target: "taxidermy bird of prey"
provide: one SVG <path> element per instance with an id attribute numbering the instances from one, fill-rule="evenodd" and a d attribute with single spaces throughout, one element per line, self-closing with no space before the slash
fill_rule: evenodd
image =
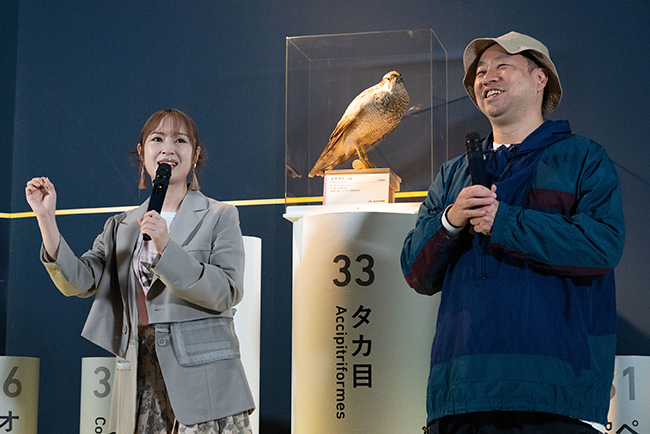
<path id="1" fill-rule="evenodd" d="M 327 146 L 309 174 L 309 178 L 317 175 L 324 176 L 325 171 L 344 163 L 355 156 L 359 156 L 359 161 L 355 161 L 353 165 L 354 169 L 372 168 L 376 167 L 369 162 L 366 154 L 370 147 L 388 135 L 400 122 L 409 101 L 409 97 L 404 85 L 402 75 L 395 71 L 391 71 L 384 76 L 380 83 L 365 90 L 354 99 L 347 108 L 331 135 Z"/>

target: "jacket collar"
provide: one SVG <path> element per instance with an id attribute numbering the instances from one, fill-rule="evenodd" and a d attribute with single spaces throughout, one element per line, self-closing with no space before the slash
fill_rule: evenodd
<path id="1" fill-rule="evenodd" d="M 543 152 L 547 147 L 567 138 L 572 134 L 567 121 L 546 121 L 523 141 L 511 150 L 501 150 L 486 152 L 487 171 L 491 174 L 493 182 L 497 187 L 497 197 L 499 201 L 512 205 L 524 207 L 538 164 L 541 159 Z M 493 137 L 491 133 L 484 146 L 492 147 Z"/>
<path id="2" fill-rule="evenodd" d="M 547 147 L 568 137 L 571 133 L 571 129 L 568 121 L 563 120 L 557 121 L 547 120 L 523 140 L 520 144 L 516 144 L 516 153 L 527 153 Z M 493 150 L 493 133 L 491 132 L 483 144 L 484 152 Z"/>

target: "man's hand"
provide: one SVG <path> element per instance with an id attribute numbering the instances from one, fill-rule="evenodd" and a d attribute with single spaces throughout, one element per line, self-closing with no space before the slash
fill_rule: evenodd
<path id="1" fill-rule="evenodd" d="M 498 205 L 496 198 L 496 185 L 489 189 L 480 185 L 474 185 L 463 189 L 458 196 L 454 204 L 447 213 L 447 219 L 450 224 L 456 227 L 463 227 L 469 223 L 473 226 L 475 231 L 489 235 L 491 232 Z"/>
<path id="2" fill-rule="evenodd" d="M 484 234 L 485 235 L 491 235 L 492 229 L 499 205 L 499 203 L 495 198 L 491 203 L 480 208 L 479 209 L 483 215 L 479 217 L 470 218 L 469 222 L 472 226 L 475 232 Z M 493 185 L 491 191 L 494 195 L 497 187 Z"/>

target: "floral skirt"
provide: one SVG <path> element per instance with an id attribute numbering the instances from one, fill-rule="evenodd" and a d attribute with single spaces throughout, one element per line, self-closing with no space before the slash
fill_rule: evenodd
<path id="1" fill-rule="evenodd" d="M 139 338 L 137 384 L 136 434 L 253 434 L 247 412 L 245 412 L 215 420 L 188 426 L 177 421 L 174 415 L 155 351 L 155 330 L 153 325 L 139 327 L 138 334 Z"/>

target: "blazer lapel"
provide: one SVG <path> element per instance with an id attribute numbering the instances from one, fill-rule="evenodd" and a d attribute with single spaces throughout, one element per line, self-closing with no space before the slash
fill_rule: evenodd
<path id="1" fill-rule="evenodd" d="M 199 227 L 201 221 L 209 211 L 209 202 L 206 197 L 197 191 L 188 191 L 180 206 L 179 210 L 170 227 L 170 237 L 182 247 L 186 245 L 191 241 Z"/>
<path id="2" fill-rule="evenodd" d="M 120 288 L 125 305 L 130 306 L 129 294 L 130 274 L 132 268 L 131 264 L 135 247 L 139 236 L 140 225 L 138 224 L 137 219 L 142 217 L 148 209 L 148 199 L 132 212 L 127 214 L 118 227 L 116 241 L 116 258 L 117 262 Z"/>

